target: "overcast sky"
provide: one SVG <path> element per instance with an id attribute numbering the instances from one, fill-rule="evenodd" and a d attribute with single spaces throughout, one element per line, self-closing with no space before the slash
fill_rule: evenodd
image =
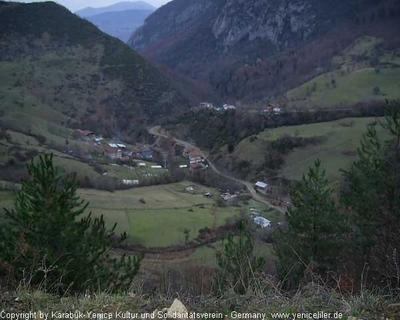
<path id="1" fill-rule="evenodd" d="M 110 5 L 119 2 L 125 1 L 129 1 L 129 0 L 55 0 L 53 1 L 57 2 L 66 7 L 73 12 L 82 9 L 86 7 L 101 7 Z M 171 0 L 143 0 L 146 2 L 156 7 L 158 7 L 170 1 Z M 26 2 L 33 2 L 33 0 L 13 0 L 11 1 Z M 130 0 L 132 2 L 136 1 L 134 0 Z M 40 1 L 46 1 L 44 0 L 37 0 Z"/>

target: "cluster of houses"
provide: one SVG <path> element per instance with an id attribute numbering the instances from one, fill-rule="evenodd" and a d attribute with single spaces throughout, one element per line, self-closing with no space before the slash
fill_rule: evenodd
<path id="1" fill-rule="evenodd" d="M 221 107 L 214 106 L 214 104 L 209 102 L 202 102 L 197 106 L 192 108 L 192 111 L 209 110 L 221 111 L 236 110 L 236 108 L 234 105 L 226 104 L 225 104 Z"/>
<path id="2" fill-rule="evenodd" d="M 188 159 L 189 163 L 188 165 L 183 165 L 180 167 L 190 167 L 188 168 L 192 171 L 207 169 L 208 166 L 205 164 L 205 160 L 202 155 L 202 154 L 199 149 L 192 147 L 190 148 L 184 148 L 182 155 L 186 158 Z"/>
<path id="3" fill-rule="evenodd" d="M 98 151 L 110 159 L 113 160 L 121 159 L 122 160 L 128 160 L 133 158 L 150 160 L 153 158 L 153 154 L 152 149 L 148 146 L 142 146 L 132 149 L 128 148 L 125 144 L 121 143 L 115 143 L 113 142 L 105 143 L 103 137 L 95 135 L 95 133 L 89 130 L 85 130 L 77 129 L 74 133 L 75 136 L 85 141 L 92 141 L 95 147 L 97 147 Z"/>
<path id="4" fill-rule="evenodd" d="M 262 114 L 273 114 L 277 115 L 282 113 L 283 111 L 283 109 L 277 104 L 269 104 L 262 110 Z"/>

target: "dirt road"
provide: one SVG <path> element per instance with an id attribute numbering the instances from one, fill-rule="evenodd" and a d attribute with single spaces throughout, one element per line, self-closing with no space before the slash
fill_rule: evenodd
<path id="1" fill-rule="evenodd" d="M 187 148 L 193 147 L 197 148 L 200 152 L 203 158 L 207 160 L 210 167 L 215 173 L 223 177 L 241 184 L 245 186 L 248 191 L 253 199 L 261 203 L 265 204 L 274 209 L 284 214 L 286 210 L 284 208 L 272 205 L 271 203 L 255 191 L 252 183 L 248 181 L 241 180 L 226 174 L 222 172 L 212 163 L 208 157 L 208 153 L 202 150 L 193 144 L 167 135 L 167 134 L 163 133 L 160 126 L 156 126 L 149 129 L 149 133 L 155 136 L 165 137 L 165 138 L 169 137 L 173 138 L 176 143 L 181 146 Z"/>

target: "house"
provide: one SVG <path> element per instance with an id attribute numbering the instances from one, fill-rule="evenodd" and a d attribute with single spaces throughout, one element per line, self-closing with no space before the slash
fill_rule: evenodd
<path id="1" fill-rule="evenodd" d="M 94 132 L 90 131 L 91 130 L 86 130 L 76 129 L 75 132 L 76 135 L 85 140 L 92 138 L 94 136 Z"/>
<path id="2" fill-rule="evenodd" d="M 279 107 L 274 107 L 273 110 L 274 115 L 275 114 L 279 114 L 282 113 L 282 109 Z"/>
<path id="3" fill-rule="evenodd" d="M 207 198 L 212 198 L 213 196 L 213 194 L 209 192 L 206 192 L 203 196 Z"/>
<path id="4" fill-rule="evenodd" d="M 184 192 L 193 194 L 194 192 L 194 188 L 191 186 L 187 187 L 184 189 Z"/>
<path id="5" fill-rule="evenodd" d="M 112 159 L 118 159 L 122 157 L 122 151 L 120 149 L 106 145 L 104 148 L 104 154 L 108 157 Z"/>
<path id="6" fill-rule="evenodd" d="M 222 108 L 224 110 L 236 110 L 236 107 L 232 105 L 224 104 Z"/>
<path id="7" fill-rule="evenodd" d="M 201 153 L 199 149 L 195 148 L 184 148 L 182 155 L 186 158 L 188 158 L 190 163 L 197 163 L 204 162 L 204 160 Z"/>
<path id="8" fill-rule="evenodd" d="M 194 163 L 190 163 L 190 169 L 191 171 L 202 170 L 204 168 L 202 164 L 203 163 L 196 162 L 192 162 Z"/>
<path id="9" fill-rule="evenodd" d="M 191 163 L 197 163 L 204 162 L 204 160 L 201 153 L 198 149 L 195 149 L 191 151 L 188 156 L 190 164 Z"/>
<path id="10" fill-rule="evenodd" d="M 257 191 L 265 194 L 269 193 L 271 188 L 270 188 L 269 184 L 266 183 L 261 181 L 259 181 L 255 183 L 254 188 Z"/>
<path id="11" fill-rule="evenodd" d="M 121 149 L 126 149 L 126 145 L 119 143 L 117 143 L 116 146 Z"/>
<path id="12" fill-rule="evenodd" d="M 253 219 L 254 223 L 255 223 L 263 228 L 266 228 L 271 226 L 271 221 L 267 219 L 260 216 L 255 216 Z"/>
<path id="13" fill-rule="evenodd" d="M 124 179 L 123 182 L 124 185 L 139 185 L 139 180 L 130 180 Z"/>
<path id="14" fill-rule="evenodd" d="M 183 150 L 183 151 L 182 155 L 186 158 L 190 158 L 189 157 L 190 152 L 194 149 L 193 148 L 189 148 L 185 147 Z"/>
<path id="15" fill-rule="evenodd" d="M 140 157 L 148 159 L 152 159 L 153 157 L 152 150 L 150 148 L 146 147 L 145 147 L 140 150 L 139 155 Z"/>
<path id="16" fill-rule="evenodd" d="M 232 203 L 237 201 L 238 196 L 235 194 L 233 195 L 229 193 L 223 193 L 225 194 L 221 194 L 221 196 L 220 196 L 222 200 L 228 203 Z"/>

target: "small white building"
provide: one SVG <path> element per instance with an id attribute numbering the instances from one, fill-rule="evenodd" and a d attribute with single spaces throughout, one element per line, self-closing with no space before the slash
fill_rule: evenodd
<path id="1" fill-rule="evenodd" d="M 236 107 L 232 105 L 224 104 L 222 108 L 224 109 L 222 110 L 236 110 Z"/>
<path id="2" fill-rule="evenodd" d="M 123 184 L 126 185 L 139 185 L 139 180 L 133 180 L 123 179 Z"/>
<path id="3" fill-rule="evenodd" d="M 260 216 L 255 216 L 253 219 L 254 223 L 262 227 L 263 228 L 271 227 L 271 221 L 267 219 Z"/>
<path id="4" fill-rule="evenodd" d="M 271 188 L 269 184 L 261 181 L 257 181 L 259 182 L 256 182 L 254 186 L 255 190 L 263 193 L 269 193 Z"/>

